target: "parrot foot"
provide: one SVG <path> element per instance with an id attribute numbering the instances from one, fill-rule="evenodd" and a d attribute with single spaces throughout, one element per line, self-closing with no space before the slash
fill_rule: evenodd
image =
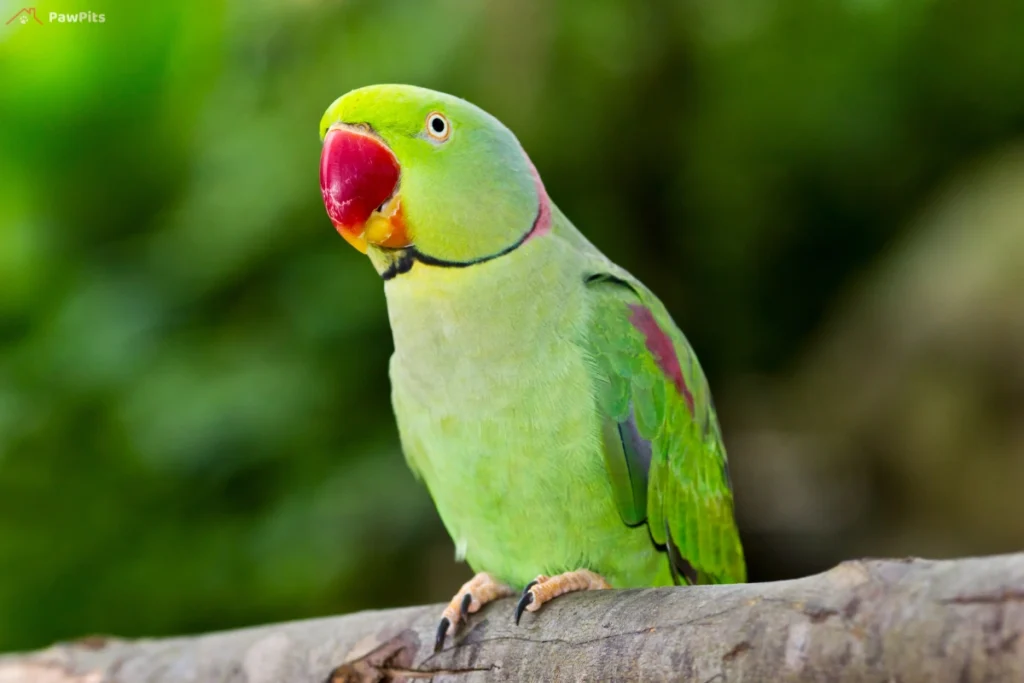
<path id="1" fill-rule="evenodd" d="M 514 618 L 517 626 L 524 610 L 535 612 L 545 603 L 564 593 L 587 590 L 597 590 L 610 589 L 611 585 L 601 576 L 584 568 L 551 577 L 540 575 L 526 586 L 515 609 Z"/>
<path id="2" fill-rule="evenodd" d="M 446 636 L 454 635 L 460 621 L 466 620 L 468 614 L 477 612 L 486 604 L 497 599 L 513 595 L 514 591 L 508 586 L 498 582 L 486 572 L 480 572 L 462 586 L 443 612 L 436 634 L 434 652 L 438 652 L 442 649 Z"/>

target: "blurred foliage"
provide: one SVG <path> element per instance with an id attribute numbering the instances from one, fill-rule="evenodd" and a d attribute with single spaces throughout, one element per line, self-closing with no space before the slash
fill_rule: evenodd
<path id="1" fill-rule="evenodd" d="M 519 135 L 560 206 L 600 247 L 658 291 L 694 343 L 716 390 L 736 475 L 739 510 L 754 580 L 808 573 L 853 554 L 995 552 L 1024 544 L 1024 438 L 1023 157 L 1005 152 L 994 171 L 967 173 L 1024 134 L 1024 4 L 1018 0 L 664 1 L 445 0 L 139 3 L 70 1 L 37 9 L 44 23 L 0 27 L 0 651 L 96 632 L 158 635 L 448 598 L 465 575 L 422 487 L 408 474 L 398 448 L 386 376 L 390 339 L 380 281 L 366 262 L 333 233 L 319 199 L 317 123 L 328 103 L 349 89 L 374 82 L 407 82 L 452 92 L 491 110 Z M 51 25 L 48 12 L 103 11 L 103 24 Z M 4 1 L 3 20 L 21 5 Z"/>

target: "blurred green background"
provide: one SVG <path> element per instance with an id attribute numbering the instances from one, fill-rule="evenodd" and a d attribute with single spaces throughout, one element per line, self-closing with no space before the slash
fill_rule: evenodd
<path id="1" fill-rule="evenodd" d="M 69 1 L 36 7 L 43 23 L 0 25 L 0 650 L 28 648 L 96 632 L 133 636 L 189 632 L 447 599 L 466 576 L 425 492 L 404 467 L 391 414 L 386 369 L 391 344 L 380 280 L 363 258 L 334 233 L 319 199 L 317 122 L 330 101 L 351 88 L 377 82 L 407 82 L 452 92 L 491 110 L 520 136 L 558 204 L 596 244 L 658 292 L 690 338 L 709 373 L 723 421 L 752 581 L 798 576 L 855 556 L 993 553 L 1020 549 L 1024 540 L 1024 3 L 1019 0 L 735 0 L 708 2 L 391 0 L 140 3 Z M 50 24 L 48 12 L 103 11 L 103 24 Z M 3 21 L 22 5 L 3 2 Z"/>

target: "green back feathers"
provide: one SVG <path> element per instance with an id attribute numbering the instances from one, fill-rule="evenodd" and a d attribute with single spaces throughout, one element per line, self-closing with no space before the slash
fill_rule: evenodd
<path id="1" fill-rule="evenodd" d="M 688 343 L 656 299 L 635 283 L 610 276 L 592 278 L 593 314 L 587 343 L 598 368 L 598 401 L 606 420 L 604 431 L 605 456 L 620 515 L 626 524 L 634 526 L 646 520 L 652 539 L 672 558 L 673 573 L 690 583 L 727 583 L 745 581 L 745 566 L 733 511 L 733 500 L 719 428 L 705 378 Z"/>

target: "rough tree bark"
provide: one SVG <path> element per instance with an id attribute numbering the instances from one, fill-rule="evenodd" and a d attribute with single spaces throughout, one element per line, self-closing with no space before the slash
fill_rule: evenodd
<path id="1" fill-rule="evenodd" d="M 944 561 L 914 559 L 849 561 L 821 574 L 797 580 L 760 584 L 611 591 L 564 596 L 513 626 L 511 599 L 485 607 L 441 653 L 432 653 L 433 634 L 442 607 L 435 605 L 272 625 L 193 637 L 130 641 L 94 637 L 28 654 L 0 657 L 0 683 L 129 683 L 227 681 L 234 683 L 378 681 L 577 680 L 787 681 L 1024 681 L 1024 554 Z"/>

